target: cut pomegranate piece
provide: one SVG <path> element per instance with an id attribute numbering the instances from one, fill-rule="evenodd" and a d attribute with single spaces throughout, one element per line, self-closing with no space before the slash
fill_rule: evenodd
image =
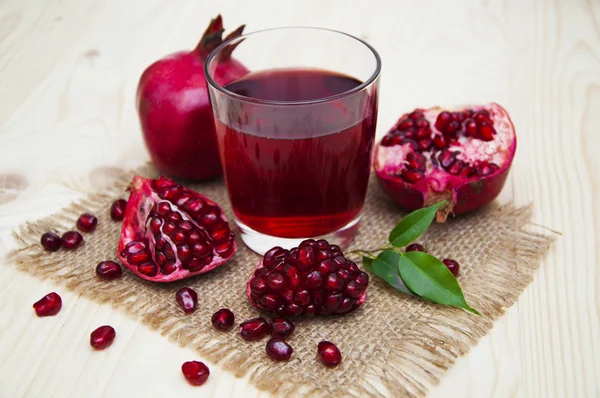
<path id="1" fill-rule="evenodd" d="M 51 232 L 47 232 L 42 235 L 41 239 L 41 243 L 44 248 L 48 251 L 54 252 L 58 250 L 61 246 L 61 238 L 56 234 Z"/>
<path id="2" fill-rule="evenodd" d="M 164 177 L 154 180 L 136 176 L 131 183 L 131 191 L 124 218 L 118 250 L 119 259 L 137 275 L 145 279 L 158 282 L 169 282 L 208 272 L 223 264 L 233 255 L 237 248 L 234 237 L 226 218 L 218 205 L 209 199 L 198 193 L 186 188 L 172 180 Z"/>
<path id="3" fill-rule="evenodd" d="M 92 332 L 90 336 L 90 345 L 97 350 L 101 350 L 105 349 L 110 346 L 116 337 L 116 333 L 114 328 L 108 325 L 104 325 L 99 327 Z"/>
<path id="4" fill-rule="evenodd" d="M 272 359 L 276 361 L 288 361 L 293 353 L 293 348 L 284 340 L 280 338 L 274 337 L 267 342 L 266 348 L 266 352 L 268 356 Z"/>
<path id="5" fill-rule="evenodd" d="M 300 243 L 299 247 L 288 250 L 277 247 L 270 249 L 264 256 L 247 285 L 247 296 L 251 303 L 257 308 L 278 313 L 283 316 L 296 316 L 304 314 L 344 314 L 359 308 L 365 300 L 368 283 L 368 275 L 360 270 L 355 263 L 346 259 L 337 245 L 331 245 L 326 241 L 309 239 Z"/>
<path id="6" fill-rule="evenodd" d="M 337 366 L 341 363 L 342 357 L 341 353 L 335 344 L 328 341 L 321 341 L 318 345 L 317 353 L 319 358 L 324 365 L 328 367 L 333 367 Z"/>
<path id="7" fill-rule="evenodd" d="M 204 384 L 208 378 L 210 374 L 209 368 L 202 362 L 196 361 L 188 361 L 182 364 L 182 372 L 184 376 L 190 384 L 197 386 Z"/>
<path id="8" fill-rule="evenodd" d="M 103 261 L 98 264 L 96 268 L 96 275 L 101 278 L 107 280 L 113 280 L 121 277 L 123 272 L 121 266 L 117 263 L 113 261 L 107 260 L 108 261 Z"/>
<path id="9" fill-rule="evenodd" d="M 516 149 L 516 136 L 514 127 L 506 110 L 496 103 L 481 106 L 472 106 L 456 112 L 443 111 L 438 108 L 418 110 L 400 118 L 397 124 L 382 140 L 376 150 L 374 166 L 377 177 L 384 191 L 404 209 L 413 210 L 447 199 L 447 205 L 438 210 L 437 219 L 442 223 L 450 213 L 461 214 L 474 210 L 494 200 L 503 189 Z M 418 121 L 429 134 L 419 134 L 416 125 Z"/>
<path id="10" fill-rule="evenodd" d="M 38 317 L 54 316 L 59 312 L 62 306 L 62 300 L 60 296 L 55 292 L 51 292 L 33 304 L 33 307 Z"/>
<path id="11" fill-rule="evenodd" d="M 95 230 L 97 225 L 97 218 L 93 215 L 89 213 L 84 213 L 82 214 L 81 214 L 76 223 L 78 229 L 83 232 L 91 232 Z"/>
<path id="12" fill-rule="evenodd" d="M 217 330 L 224 331 L 230 330 L 233 327 L 235 319 L 233 312 L 228 309 L 224 308 L 214 313 L 211 319 L 212 324 Z"/>

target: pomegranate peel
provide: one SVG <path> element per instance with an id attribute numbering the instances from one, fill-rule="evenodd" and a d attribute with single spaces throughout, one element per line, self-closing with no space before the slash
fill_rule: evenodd
<path id="1" fill-rule="evenodd" d="M 437 221 L 444 222 L 449 214 L 461 214 L 477 209 L 494 200 L 503 189 L 516 149 L 516 136 L 514 126 L 506 110 L 496 103 L 470 106 L 458 111 L 445 111 L 438 107 L 427 109 L 418 109 L 408 114 L 404 114 L 377 146 L 375 155 L 374 168 L 381 187 L 400 206 L 411 211 L 446 200 L 445 204 L 438 210 Z"/>
<path id="2" fill-rule="evenodd" d="M 144 279 L 157 282 L 168 282 L 183 279 L 208 272 L 224 264 L 237 250 L 234 235 L 220 207 L 210 199 L 165 177 L 154 180 L 135 175 L 130 186 L 130 195 L 125 212 L 117 253 L 120 261 L 137 275 Z"/>

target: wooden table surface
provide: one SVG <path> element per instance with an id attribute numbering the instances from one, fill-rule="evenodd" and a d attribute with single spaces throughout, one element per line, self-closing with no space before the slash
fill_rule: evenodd
<path id="1" fill-rule="evenodd" d="M 450 105 L 498 101 L 510 111 L 520 137 L 517 156 L 501 198 L 521 204 L 535 203 L 534 222 L 563 232 L 531 284 L 486 337 L 453 367 L 429 395 L 433 397 L 600 397 L 600 250 L 600 2 L 595 0 L 367 1 L 302 1 L 32 0 L 0 0 L 0 317 L 0 397 L 265 396 L 253 387 L 212 365 L 210 383 L 197 389 L 186 384 L 179 371 L 182 361 L 199 358 L 194 352 L 180 348 L 116 310 L 90 302 L 52 284 L 17 273 L 2 256 L 14 245 L 9 233 L 20 223 L 50 214 L 100 185 L 113 168 L 133 168 L 147 160 L 133 101 L 139 75 L 150 62 L 172 51 L 193 47 L 210 18 L 221 12 L 229 30 L 245 22 L 249 31 L 288 25 L 309 25 L 338 29 L 368 40 L 380 53 L 383 60 L 379 137 L 404 112 L 417 106 Z M 30 305 L 45 293 L 58 289 L 65 303 L 59 316 L 51 319 L 36 319 Z M 115 344 L 105 352 L 91 352 L 88 343 L 90 330 L 106 322 L 119 330 Z"/>

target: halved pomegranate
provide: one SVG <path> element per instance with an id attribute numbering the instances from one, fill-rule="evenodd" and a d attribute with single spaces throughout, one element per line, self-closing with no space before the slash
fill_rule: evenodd
<path id="1" fill-rule="evenodd" d="M 516 136 L 514 127 L 507 111 L 498 104 L 492 103 L 485 105 L 470 106 L 458 111 L 445 111 L 439 108 L 418 109 L 401 117 L 395 126 L 379 143 L 376 150 L 374 166 L 377 177 L 384 191 L 404 209 L 413 210 L 447 199 L 447 205 L 438 211 L 437 220 L 443 222 L 449 213 L 460 214 L 474 210 L 494 200 L 502 190 L 516 150 Z"/>
<path id="2" fill-rule="evenodd" d="M 130 195 L 125 212 L 118 250 L 118 256 L 124 264 L 136 274 L 145 279 L 158 282 L 169 282 L 208 272 L 225 263 L 237 249 L 234 237 L 226 218 L 218 205 L 203 195 L 186 188 L 172 180 L 164 177 L 154 180 L 136 176 L 130 186 Z"/>

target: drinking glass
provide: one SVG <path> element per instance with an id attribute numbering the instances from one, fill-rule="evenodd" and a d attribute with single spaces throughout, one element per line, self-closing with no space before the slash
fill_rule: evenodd
<path id="1" fill-rule="evenodd" d="M 377 116 L 378 83 L 381 67 L 381 60 L 375 49 L 362 40 L 344 33 L 320 28 L 293 27 L 266 30 L 248 34 L 222 44 L 209 55 L 205 65 L 205 72 L 216 129 L 221 161 L 229 197 L 243 241 L 253 250 L 261 254 L 275 246 L 290 248 L 307 238 L 324 239 L 342 246 L 347 245 L 357 231 L 368 183 Z M 240 62 L 244 68 L 230 66 L 234 62 Z"/>

